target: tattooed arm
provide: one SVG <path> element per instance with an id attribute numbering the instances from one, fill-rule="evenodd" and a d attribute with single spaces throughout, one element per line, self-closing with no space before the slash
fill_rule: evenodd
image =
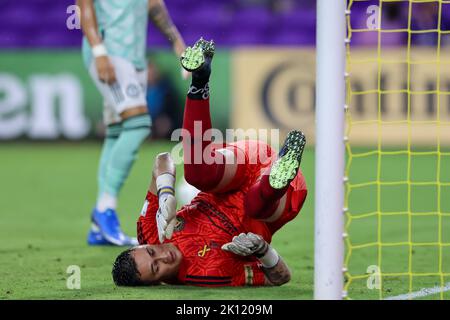
<path id="1" fill-rule="evenodd" d="M 278 262 L 274 267 L 270 268 L 262 267 L 262 269 L 266 277 L 265 280 L 265 285 L 272 286 L 279 286 L 284 284 L 290 281 L 291 277 L 291 275 L 290 271 L 288 267 L 281 257 L 279 257 L 279 261 Z"/>
<path id="2" fill-rule="evenodd" d="M 163 0 L 149 0 L 149 16 L 152 22 L 169 41 L 172 45 L 175 52 L 179 57 L 185 49 L 185 45 L 184 41 L 179 32 L 177 28 L 173 23 Z"/>

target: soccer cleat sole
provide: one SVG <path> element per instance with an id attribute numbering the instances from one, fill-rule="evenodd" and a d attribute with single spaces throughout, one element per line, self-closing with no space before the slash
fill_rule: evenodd
<path id="1" fill-rule="evenodd" d="M 192 47 L 187 47 L 180 58 L 182 67 L 188 71 L 190 72 L 194 71 L 198 69 L 204 64 L 205 60 L 205 59 L 202 48 L 201 47 L 197 47 L 191 48 Z"/>
<path id="2" fill-rule="evenodd" d="M 283 189 L 293 180 L 297 173 L 301 163 L 302 156 L 306 142 L 304 134 L 300 131 L 291 131 L 288 136 L 284 145 L 283 148 L 286 148 L 286 152 L 273 164 L 271 169 L 269 178 L 269 182 L 272 188 L 277 189 Z"/>
<path id="3" fill-rule="evenodd" d="M 205 57 L 213 57 L 215 52 L 215 44 L 213 40 L 208 41 L 203 39 L 203 37 L 202 37 L 194 44 L 194 48 L 201 48 L 203 52 Z"/>
<path id="4" fill-rule="evenodd" d="M 211 59 L 214 55 L 215 51 L 215 44 L 213 40 L 207 41 L 201 38 L 191 47 L 187 47 L 185 51 L 182 54 L 180 59 L 182 67 L 188 71 L 191 72 L 195 71 L 201 68 L 205 62 L 207 57 Z"/>

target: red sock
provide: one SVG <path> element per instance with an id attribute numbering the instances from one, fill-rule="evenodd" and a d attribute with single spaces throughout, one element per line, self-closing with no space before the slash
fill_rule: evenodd
<path id="1" fill-rule="evenodd" d="M 245 206 L 245 213 L 249 216 L 256 219 L 265 219 L 270 217 L 276 210 L 279 204 L 279 201 L 287 191 L 289 187 L 289 183 L 285 188 L 281 189 L 275 189 L 270 186 L 269 178 L 269 174 L 264 174 L 259 181 L 252 186 L 246 196 L 244 204 Z"/>
<path id="2" fill-rule="evenodd" d="M 206 150 L 212 146 L 207 136 L 205 140 L 204 132 L 212 128 L 210 113 L 209 99 L 194 100 L 188 97 L 186 100 L 183 123 L 183 139 L 184 161 L 184 173 L 186 181 L 190 184 L 203 191 L 208 191 L 218 185 L 223 176 L 225 168 L 225 161 L 222 154 L 217 154 L 213 151 Z M 209 156 L 212 160 L 216 157 L 222 157 L 222 161 L 218 163 L 205 163 L 204 156 Z"/>

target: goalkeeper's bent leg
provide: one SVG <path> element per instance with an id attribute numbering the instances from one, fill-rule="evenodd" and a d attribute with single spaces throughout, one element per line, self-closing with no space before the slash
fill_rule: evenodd
<path id="1" fill-rule="evenodd" d="M 263 175 L 260 180 L 255 185 L 250 188 L 245 200 L 245 213 L 251 217 L 258 219 L 270 219 L 280 208 L 283 205 L 281 200 L 291 186 L 291 182 L 295 179 L 299 171 L 303 152 L 306 142 L 305 136 L 301 131 L 293 130 L 288 134 L 284 144 L 280 150 L 278 159 L 272 165 L 269 172 Z"/>
<path id="2" fill-rule="evenodd" d="M 289 185 L 283 194 L 273 192 L 275 189 L 270 190 L 270 183 L 268 183 L 268 175 L 263 176 L 259 183 L 252 186 L 245 199 L 245 213 L 253 218 L 266 222 L 272 234 L 273 234 L 284 225 L 296 217 L 302 208 L 307 196 L 307 190 L 305 180 L 300 170 L 295 178 Z"/>
<path id="3" fill-rule="evenodd" d="M 202 66 L 197 69 L 192 71 L 192 82 L 186 100 L 183 123 L 184 172 L 186 181 L 201 191 L 216 192 L 221 192 L 228 191 L 239 186 L 239 182 L 235 177 L 240 170 L 239 166 L 245 164 L 240 164 L 236 161 L 239 151 L 235 148 L 225 148 L 219 149 L 213 148 L 211 137 L 206 137 L 205 134 L 212 129 L 209 99 L 209 80 L 211 72 L 211 68 L 212 54 L 203 56 L 205 60 Z M 198 50 L 195 52 L 191 50 L 189 54 L 184 55 L 185 63 L 197 55 L 202 53 Z M 209 161 L 205 161 L 207 157 Z"/>
<path id="4" fill-rule="evenodd" d="M 224 148 L 213 148 L 213 144 L 204 134 L 212 128 L 211 123 L 209 99 L 193 99 L 188 95 L 186 101 L 183 124 L 184 173 L 186 181 L 201 191 L 216 192 L 225 192 L 239 187 L 243 177 L 242 171 L 245 170 L 245 163 L 238 162 L 238 159 L 246 159 L 242 150 L 233 146 L 227 146 Z M 208 157 L 211 161 L 204 161 Z"/>
<path id="5" fill-rule="evenodd" d="M 245 214 L 253 218 L 263 220 L 269 218 L 276 213 L 277 210 L 281 210 L 285 203 L 286 193 L 289 187 L 289 185 L 282 189 L 275 189 L 270 185 L 269 178 L 269 174 L 264 174 L 259 181 L 250 188 L 245 198 L 244 204 L 245 208 Z M 280 200 L 284 197 L 283 201 Z"/>

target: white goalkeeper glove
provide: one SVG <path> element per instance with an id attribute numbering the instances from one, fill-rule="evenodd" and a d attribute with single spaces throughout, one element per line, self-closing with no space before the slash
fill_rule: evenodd
<path id="1" fill-rule="evenodd" d="M 156 219 L 159 239 L 160 243 L 163 243 L 165 239 L 171 239 L 176 221 L 175 216 L 176 218 L 176 200 L 174 196 L 168 195 L 166 199 L 160 205 L 156 214 Z"/>
<path id="2" fill-rule="evenodd" d="M 263 267 L 267 268 L 271 268 L 275 266 L 278 262 L 280 258 L 276 251 L 260 236 L 256 234 L 250 232 L 246 234 L 242 233 L 237 236 L 233 237 L 232 242 L 227 243 L 222 246 L 222 250 L 228 251 L 240 256 L 246 256 L 253 255 L 262 263 Z"/>

